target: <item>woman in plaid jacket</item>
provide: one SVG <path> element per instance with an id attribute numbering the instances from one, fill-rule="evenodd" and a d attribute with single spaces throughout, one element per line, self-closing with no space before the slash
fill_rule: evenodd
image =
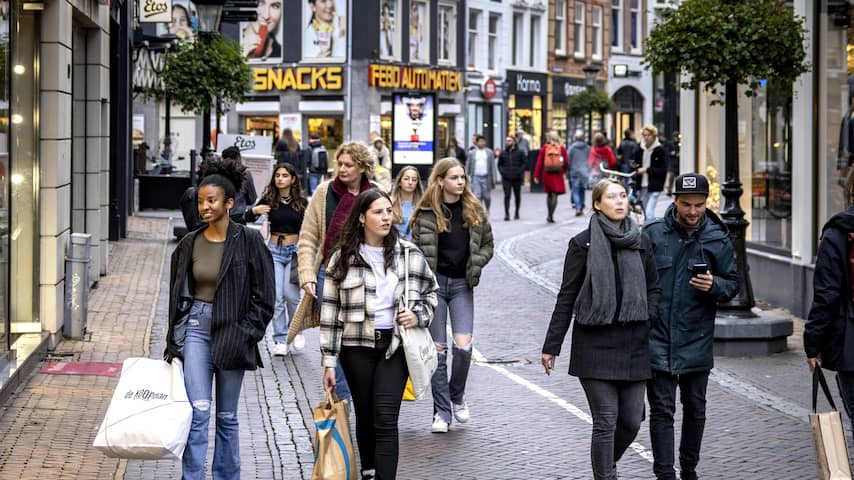
<path id="1" fill-rule="evenodd" d="M 398 419 L 401 401 L 408 373 L 397 327 L 429 327 L 437 301 L 437 282 L 421 251 L 410 242 L 400 239 L 394 220 L 391 201 L 387 193 L 372 188 L 359 195 L 341 230 L 341 235 L 329 261 L 322 294 L 320 341 L 324 369 L 323 384 L 327 390 L 335 387 L 335 370 L 339 357 L 352 394 L 356 416 L 356 435 L 359 448 L 363 479 L 395 479 L 398 460 Z M 405 250 L 409 250 L 408 297 L 404 302 L 405 256 Z"/>

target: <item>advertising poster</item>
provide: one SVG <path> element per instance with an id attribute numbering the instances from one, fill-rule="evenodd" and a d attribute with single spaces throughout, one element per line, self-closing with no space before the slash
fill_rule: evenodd
<path id="1" fill-rule="evenodd" d="M 429 63 L 429 14 L 426 2 L 420 1 L 412 1 L 410 9 L 409 36 L 410 61 L 421 63 Z"/>
<path id="2" fill-rule="evenodd" d="M 171 21 L 165 24 L 158 24 L 157 29 L 158 35 L 171 34 L 176 35 L 180 41 L 189 42 L 194 41 L 196 33 L 198 30 L 198 19 L 197 12 L 193 4 L 187 0 L 172 0 Z"/>
<path id="3" fill-rule="evenodd" d="M 303 17 L 304 30 L 302 40 L 302 54 L 303 60 L 344 61 L 346 57 L 347 21 L 346 0 L 304 0 Z"/>
<path id="4" fill-rule="evenodd" d="M 434 160 L 435 116 L 434 96 L 430 94 L 407 94 L 395 93 L 393 97 L 393 161 L 395 165 L 432 165 Z"/>
<path id="5" fill-rule="evenodd" d="M 279 122 L 280 130 L 291 129 L 295 139 L 302 146 L 302 115 L 298 113 L 294 114 L 290 113 L 289 114 L 281 113 L 279 115 Z"/>
<path id="6" fill-rule="evenodd" d="M 383 59 L 396 59 L 400 57 L 400 30 L 398 25 L 399 17 L 399 0 L 382 0 L 380 8 L 380 57 Z"/>
<path id="7" fill-rule="evenodd" d="M 240 22 L 240 41 L 241 49 L 249 64 L 272 64 L 281 63 L 282 59 L 283 38 L 282 17 L 282 0 L 258 0 L 258 5 L 256 9 L 257 20 L 253 22 Z"/>
<path id="8" fill-rule="evenodd" d="M 240 150 L 243 163 L 252 175 L 256 192 L 263 192 L 263 190 L 268 183 L 272 173 L 272 169 L 274 160 L 272 154 L 272 137 L 268 136 L 256 136 L 240 134 L 220 134 L 217 138 L 217 153 L 221 154 L 224 149 L 232 146 L 236 147 Z"/>

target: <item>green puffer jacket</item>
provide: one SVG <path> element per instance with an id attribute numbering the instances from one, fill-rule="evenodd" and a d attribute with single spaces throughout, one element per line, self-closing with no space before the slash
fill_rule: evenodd
<path id="1" fill-rule="evenodd" d="M 469 227 L 469 247 L 470 251 L 466 266 L 466 280 L 469 287 L 474 289 L 478 284 L 482 270 L 493 256 L 494 243 L 490 224 L 484 211 L 482 215 L 483 221 L 479 227 Z M 431 208 L 422 208 L 412 224 L 412 241 L 421 249 L 431 269 L 436 272 L 438 261 L 438 255 L 439 233 L 435 214 Z"/>

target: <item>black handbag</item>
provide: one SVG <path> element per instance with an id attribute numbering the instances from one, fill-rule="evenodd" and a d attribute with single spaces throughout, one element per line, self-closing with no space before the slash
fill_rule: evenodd
<path id="1" fill-rule="evenodd" d="M 299 269 L 298 260 L 298 255 L 296 251 L 293 252 L 290 262 L 290 279 L 289 277 L 290 282 L 294 284 L 299 286 L 299 274 L 298 267 Z"/>

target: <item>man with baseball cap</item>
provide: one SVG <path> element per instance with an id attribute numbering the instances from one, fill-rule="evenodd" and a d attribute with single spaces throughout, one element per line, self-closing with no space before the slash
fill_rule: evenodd
<path id="1" fill-rule="evenodd" d="M 705 207 L 709 192 L 709 182 L 705 176 L 694 173 L 686 173 L 675 178 L 674 199 L 663 217 L 652 220 L 643 227 L 652 242 L 662 291 L 657 315 L 652 315 L 650 329 L 652 379 L 648 381 L 647 391 L 650 408 L 650 432 L 654 461 L 653 468 L 657 479 L 675 480 L 677 476 L 674 467 L 674 419 L 677 386 L 680 391 L 683 414 L 679 459 L 682 480 L 695 479 L 705 422 L 706 390 L 709 374 L 713 366 L 714 329 L 717 303 L 729 301 L 737 292 L 737 273 L 734 261 L 734 253 L 728 230 L 718 215 Z"/>

